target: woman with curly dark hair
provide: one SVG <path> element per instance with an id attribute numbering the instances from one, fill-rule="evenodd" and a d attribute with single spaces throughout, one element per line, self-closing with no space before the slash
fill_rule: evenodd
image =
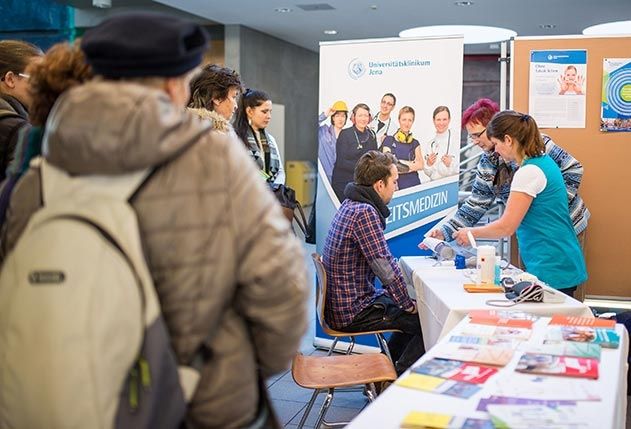
<path id="1" fill-rule="evenodd" d="M 214 128 L 220 131 L 226 131 L 230 130 L 230 121 L 237 107 L 237 99 L 242 90 L 242 84 L 238 73 L 231 69 L 212 64 L 208 64 L 202 68 L 200 73 L 190 82 L 191 92 L 191 97 L 188 106 L 191 111 L 203 118 L 210 120 L 213 124 Z"/>

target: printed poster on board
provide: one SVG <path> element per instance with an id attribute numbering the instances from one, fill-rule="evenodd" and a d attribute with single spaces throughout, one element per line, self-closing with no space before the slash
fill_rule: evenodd
<path id="1" fill-rule="evenodd" d="M 586 111 L 587 59 L 587 50 L 582 50 L 531 50 L 529 86 L 529 114 L 535 118 L 540 128 L 584 128 Z"/>
<path id="2" fill-rule="evenodd" d="M 605 58 L 603 61 L 603 83 L 601 107 L 601 131 L 608 132 L 631 132 L 631 58 Z"/>

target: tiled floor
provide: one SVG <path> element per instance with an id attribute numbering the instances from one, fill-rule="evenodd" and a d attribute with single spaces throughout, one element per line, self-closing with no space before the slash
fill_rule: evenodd
<path id="1" fill-rule="evenodd" d="M 287 428 L 297 428 L 306 406 L 312 394 L 312 390 L 302 388 L 295 384 L 291 375 L 291 370 L 287 371 L 268 380 L 268 390 L 278 418 L 281 424 Z M 360 391 L 336 393 L 332 404 L 327 415 L 327 420 L 332 422 L 352 420 L 367 405 L 367 399 Z M 324 351 L 314 349 L 313 342 L 315 327 L 317 322 L 315 310 L 310 310 L 311 318 L 308 329 L 301 343 L 300 352 L 306 355 L 326 354 Z M 311 294 L 308 308 L 315 309 L 315 276 L 313 264 L 310 255 L 316 250 L 314 245 L 304 244 L 306 263 L 309 270 L 309 277 Z M 324 394 L 320 394 L 304 427 L 312 429 L 321 405 L 324 399 Z M 631 397 L 627 397 L 627 416 L 626 429 L 631 429 Z"/>
<path id="2" fill-rule="evenodd" d="M 309 389 L 304 389 L 295 384 L 289 370 L 267 381 L 268 391 L 273 403 L 278 419 L 283 426 L 289 428 L 296 428 L 305 410 L 306 404 L 310 399 L 313 391 Z M 336 392 L 332 404 L 327 414 L 327 419 L 333 422 L 340 421 L 349 421 L 359 413 L 367 403 L 367 399 L 360 391 L 350 392 Z M 306 355 L 324 355 L 325 351 L 317 350 L 313 347 L 316 319 L 316 314 L 313 309 L 310 313 L 311 318 L 308 330 L 302 340 L 300 352 Z M 309 277 L 311 294 L 308 308 L 315 309 L 315 287 L 313 283 L 315 278 L 314 268 L 310 255 L 316 250 L 314 245 L 305 244 L 306 263 L 309 269 Z M 305 428 L 314 428 L 316 418 L 324 399 L 325 394 L 320 394 L 305 425 Z"/>

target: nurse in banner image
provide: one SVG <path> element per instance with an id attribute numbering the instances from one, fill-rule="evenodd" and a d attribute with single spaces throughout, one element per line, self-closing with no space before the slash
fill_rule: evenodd
<path id="1" fill-rule="evenodd" d="M 331 182 L 332 173 L 336 158 L 336 143 L 339 135 L 347 121 L 348 115 L 348 109 L 347 104 L 343 101 L 337 101 L 325 112 L 321 113 L 318 119 L 319 126 L 318 131 L 318 157 L 323 168 L 327 178 Z M 330 116 L 330 125 L 323 123 Z"/>
<path id="2" fill-rule="evenodd" d="M 454 175 L 459 173 L 459 165 L 457 157 L 459 150 L 459 143 L 449 128 L 450 122 L 450 109 L 446 106 L 437 106 L 433 113 L 433 121 L 436 131 L 435 137 L 429 142 L 425 143 L 422 149 L 425 159 L 424 172 L 431 180 L 435 180 Z"/>
<path id="3" fill-rule="evenodd" d="M 399 172 L 398 184 L 399 190 L 418 185 L 421 183 L 418 173 L 424 166 L 423 158 L 419 142 L 412 135 L 411 129 L 415 119 L 415 112 L 413 108 L 409 106 L 405 106 L 400 109 L 398 116 L 399 128 L 393 136 L 386 136 L 381 149 L 385 153 L 389 152 L 395 155 L 398 161 L 397 165 Z"/>
<path id="4" fill-rule="evenodd" d="M 583 95 L 583 89 L 584 77 L 578 74 L 577 68 L 573 65 L 568 65 L 563 74 L 559 77 L 558 81 L 560 89 L 559 90 L 559 95 L 567 95 L 571 94 L 578 95 Z"/>
<path id="5" fill-rule="evenodd" d="M 333 170 L 331 184 L 334 191 L 340 202 L 344 200 L 344 190 L 347 184 L 353 182 L 355 165 L 361 156 L 368 151 L 377 149 L 377 143 L 375 134 L 368 126 L 371 120 L 370 109 L 366 104 L 360 103 L 353 108 L 350 119 L 354 126 L 342 130 L 339 135 L 336 144 L 336 158 Z"/>
<path id="6" fill-rule="evenodd" d="M 398 125 L 392 117 L 391 113 L 396 105 L 396 97 L 391 93 L 387 93 L 382 96 L 379 112 L 370 122 L 370 127 L 374 132 L 376 136 L 378 146 L 380 148 L 386 136 L 394 134 L 398 129 Z"/>

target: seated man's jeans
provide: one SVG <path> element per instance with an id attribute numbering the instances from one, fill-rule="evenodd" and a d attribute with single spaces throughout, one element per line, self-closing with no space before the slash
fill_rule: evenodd
<path id="1" fill-rule="evenodd" d="M 398 376 L 406 370 L 425 353 L 420 321 L 418 315 L 409 313 L 399 308 L 390 297 L 381 294 L 374 302 L 359 313 L 349 325 L 338 330 L 345 332 L 360 332 L 389 329 L 395 329 L 403 332 L 392 332 L 388 345 Z"/>

